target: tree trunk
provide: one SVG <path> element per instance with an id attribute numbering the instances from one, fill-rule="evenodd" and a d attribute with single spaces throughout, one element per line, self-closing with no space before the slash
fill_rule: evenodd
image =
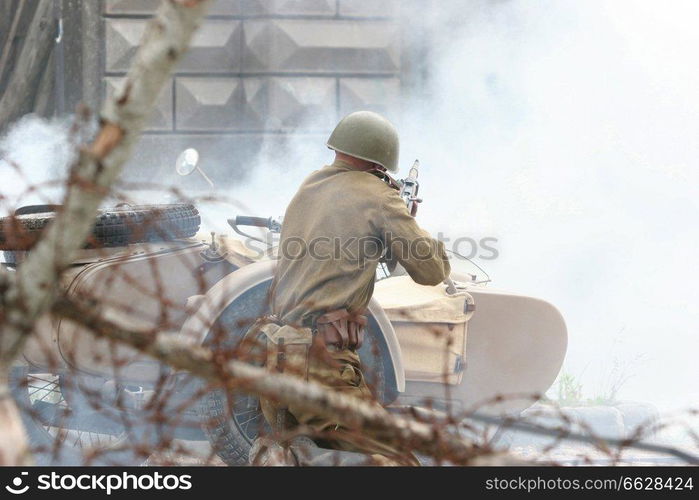
<path id="1" fill-rule="evenodd" d="M 54 93 L 55 63 L 56 51 L 54 48 L 51 52 L 47 60 L 36 90 L 32 111 L 41 116 L 48 117 L 54 114 Z"/>
<path id="2" fill-rule="evenodd" d="M 4 51 L 7 42 L 10 36 L 11 27 L 15 20 L 17 8 L 15 0 L 6 0 L 1 2 L 0 3 L 0 54 Z M 2 57 L 0 57 L 0 79 L 2 75 Z"/>
<path id="3" fill-rule="evenodd" d="M 31 100 L 52 46 L 55 32 L 55 27 L 52 21 L 53 13 L 51 0 L 40 0 L 31 22 L 28 33 L 4 92 L 0 100 L 0 131 L 12 122 L 31 109 Z"/>
<path id="4" fill-rule="evenodd" d="M 16 35 L 26 2 L 19 3 L 16 7 L 12 0 L 4 3 L 0 3 L 0 96 L 4 88 L 5 74 L 8 67 Z"/>

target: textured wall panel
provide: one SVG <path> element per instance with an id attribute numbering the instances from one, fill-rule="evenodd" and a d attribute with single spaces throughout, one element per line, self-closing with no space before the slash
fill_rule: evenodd
<path id="1" fill-rule="evenodd" d="M 158 0 L 104 0 L 104 11 L 108 14 L 152 14 L 161 2 Z"/>
<path id="2" fill-rule="evenodd" d="M 168 82 L 165 86 L 157 100 L 153 115 L 147 127 L 147 130 L 159 131 L 168 130 L 172 130 L 173 124 L 172 87 L 172 83 Z M 104 96 L 111 96 L 114 91 L 120 88 L 124 79 L 123 77 L 108 77 L 104 79 Z"/>
<path id="3" fill-rule="evenodd" d="M 105 0 L 104 4 L 105 12 L 112 15 L 129 14 L 148 15 L 154 13 L 161 1 L 162 0 Z M 238 15 L 242 14 L 241 5 L 242 0 L 215 0 L 209 8 L 208 15 Z"/>
<path id="4" fill-rule="evenodd" d="M 240 19 L 209 18 L 194 37 L 191 51 L 178 67 L 174 79 L 159 98 L 149 134 L 143 136 L 127 169 L 127 178 L 153 180 L 187 189 L 191 187 L 207 189 L 205 181 L 198 175 L 181 178 L 174 173 L 174 163 L 178 153 L 189 146 L 200 150 L 203 168 L 220 187 L 242 181 L 251 164 L 259 164 L 263 145 L 266 161 L 283 166 L 291 149 L 297 151 L 301 142 L 311 150 L 324 150 L 324 141 L 340 116 L 358 109 L 369 109 L 383 113 L 396 122 L 398 118 L 401 66 L 400 26 L 395 21 L 400 3 L 394 0 L 216 0 L 208 13 L 214 16 L 232 16 Z M 113 90 L 129 67 L 139 45 L 147 20 L 133 17 L 152 15 L 160 0 L 101 0 L 105 36 L 102 49 L 103 72 L 95 77 L 104 84 L 106 93 Z M 106 77 L 104 72 L 117 75 Z"/>
<path id="5" fill-rule="evenodd" d="M 266 129 L 324 130 L 333 127 L 337 118 L 336 111 L 337 102 L 336 95 L 336 80 L 332 78 L 307 78 L 299 77 L 295 78 L 270 78 L 269 99 L 269 111 Z"/>
<path id="6" fill-rule="evenodd" d="M 365 22 L 330 20 L 262 20 L 260 21 L 246 21 L 244 31 L 245 48 L 243 70 L 248 71 L 335 73 L 395 73 L 400 69 L 399 40 L 397 25 L 386 21 L 369 21 Z"/>
<path id="7" fill-rule="evenodd" d="M 211 20 L 204 23 L 201 29 L 195 33 L 189 52 L 179 66 L 178 71 L 240 72 L 241 62 L 242 24 L 238 21 L 226 20 Z"/>
<path id="8" fill-rule="evenodd" d="M 340 116 L 359 110 L 369 110 L 381 113 L 393 120 L 397 120 L 399 108 L 401 87 L 399 78 L 380 79 L 376 78 L 341 78 L 340 83 Z"/>
<path id="9" fill-rule="evenodd" d="M 384 0 L 380 1 L 368 0 L 339 0 L 339 12 L 342 16 L 365 17 L 391 17 L 397 15 L 398 11 L 398 5 L 397 0 Z"/>
<path id="10" fill-rule="evenodd" d="M 132 20 L 117 19 L 105 21 L 105 44 L 106 52 L 105 61 L 106 71 L 114 72 L 119 71 L 124 72 L 128 70 L 131 61 L 135 54 L 138 47 L 145 28 L 145 21 L 139 20 Z"/>
<path id="11" fill-rule="evenodd" d="M 242 9 L 245 15 L 305 15 L 328 16 L 335 16 L 337 7 L 336 0 L 243 0 Z"/>
<path id="12" fill-rule="evenodd" d="M 235 78 L 191 78 L 179 77 L 176 81 L 176 129 L 181 130 L 229 130 L 234 131 L 263 129 L 266 111 L 266 81 L 258 78 L 247 79 Z"/>
<path id="13" fill-rule="evenodd" d="M 178 77 L 176 83 L 176 128 L 180 131 L 224 130 L 229 131 L 260 130 L 325 130 L 335 125 L 337 103 L 336 80 L 332 78 L 308 78 L 304 77 L 282 78 L 228 78 Z"/>
<path id="14" fill-rule="evenodd" d="M 242 31 L 240 21 L 228 20 L 210 20 L 205 22 L 200 30 L 196 32 L 193 38 L 190 50 L 179 65 L 176 71 L 207 72 L 236 72 L 240 70 L 241 41 Z M 106 56 L 105 58 L 106 72 L 123 72 L 127 71 L 140 43 L 147 21 L 139 19 L 107 19 L 105 29 Z"/>

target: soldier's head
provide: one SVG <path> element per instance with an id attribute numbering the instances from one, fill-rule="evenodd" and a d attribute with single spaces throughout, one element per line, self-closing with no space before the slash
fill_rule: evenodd
<path id="1" fill-rule="evenodd" d="M 392 172 L 396 172 L 398 168 L 399 146 L 399 138 L 397 130 L 392 123 L 382 116 L 376 113 L 368 111 L 359 111 L 347 115 L 338 123 L 327 142 L 327 147 L 334 150 L 339 157 L 360 168 L 371 168 L 375 165 Z"/>

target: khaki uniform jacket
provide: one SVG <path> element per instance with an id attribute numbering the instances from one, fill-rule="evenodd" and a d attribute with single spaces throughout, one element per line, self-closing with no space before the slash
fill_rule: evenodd
<path id="1" fill-rule="evenodd" d="M 326 312 L 343 308 L 351 312 L 359 312 L 365 309 L 373 293 L 377 265 L 384 249 L 388 249 L 392 259 L 397 260 L 418 284 L 437 285 L 449 275 L 450 267 L 443 245 L 419 227 L 396 190 L 371 173 L 361 171 L 342 161 L 337 161 L 312 173 L 303 183 L 288 207 L 284 217 L 279 248 L 279 261 L 272 287 L 272 311 L 285 324 L 300 325 Z"/>

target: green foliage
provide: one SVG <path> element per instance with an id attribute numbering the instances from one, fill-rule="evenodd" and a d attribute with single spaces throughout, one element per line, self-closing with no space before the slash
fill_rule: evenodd
<path id="1" fill-rule="evenodd" d="M 562 406 L 566 405 L 579 404 L 582 399 L 582 385 L 574 375 L 565 372 L 561 374 L 558 383 L 557 403 Z"/>
<path id="2" fill-rule="evenodd" d="M 628 380 L 629 376 L 626 376 L 616 363 L 606 383 L 606 390 L 591 397 L 584 397 L 582 384 L 577 377 L 567 372 L 563 372 L 558 379 L 556 397 L 549 398 L 548 401 L 555 403 L 560 406 L 601 405 L 612 405 L 616 403 L 618 393 L 622 385 Z"/>

